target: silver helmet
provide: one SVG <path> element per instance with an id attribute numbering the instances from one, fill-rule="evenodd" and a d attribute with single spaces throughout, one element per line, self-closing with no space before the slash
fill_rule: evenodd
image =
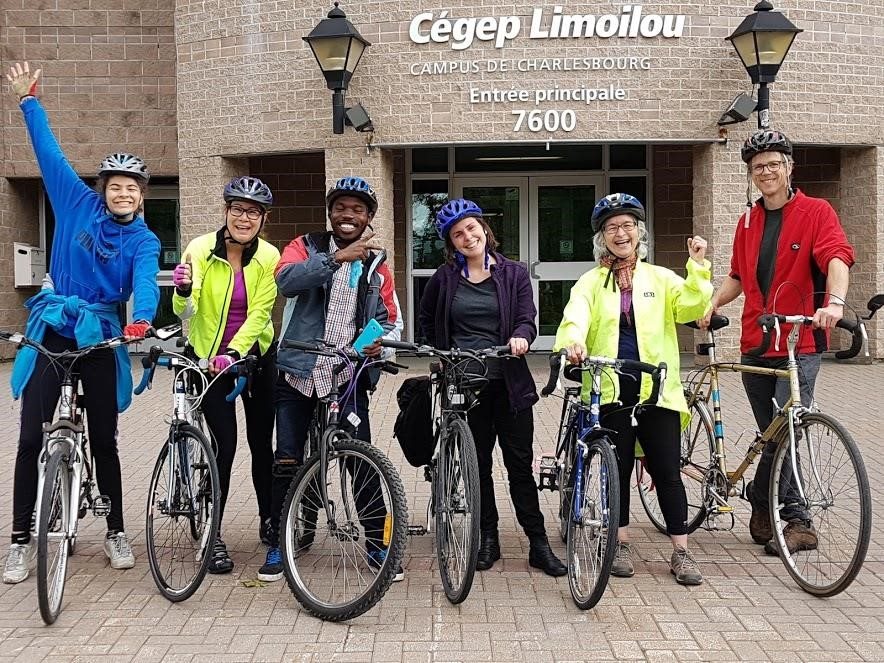
<path id="1" fill-rule="evenodd" d="M 112 153 L 105 157 L 99 166 L 98 173 L 99 176 L 108 175 L 123 175 L 142 180 L 146 183 L 149 181 L 150 175 L 143 160 L 135 155 L 124 153 Z"/>

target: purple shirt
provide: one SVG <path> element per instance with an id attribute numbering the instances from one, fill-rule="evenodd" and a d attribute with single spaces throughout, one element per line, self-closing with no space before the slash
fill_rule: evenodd
<path id="1" fill-rule="evenodd" d="M 227 317 L 226 324 L 218 352 L 223 353 L 227 351 L 228 345 L 245 321 L 247 317 L 247 311 L 248 307 L 247 294 L 243 272 L 241 269 L 239 272 L 235 272 L 234 279 L 233 291 Z"/>

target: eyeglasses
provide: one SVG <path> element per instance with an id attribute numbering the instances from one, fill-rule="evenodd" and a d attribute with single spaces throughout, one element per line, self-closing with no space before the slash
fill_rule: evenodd
<path id="1" fill-rule="evenodd" d="M 765 163 L 760 163 L 751 167 L 753 174 L 760 175 L 767 169 L 771 173 L 777 173 L 786 162 L 783 160 L 778 160 Z"/>
<path id="2" fill-rule="evenodd" d="M 613 236 L 617 234 L 620 229 L 622 229 L 627 232 L 631 232 L 637 227 L 637 223 L 633 221 L 628 221 L 617 225 L 613 224 L 609 225 L 604 228 L 604 232 L 606 235 Z"/>
<path id="3" fill-rule="evenodd" d="M 254 221 L 258 220 L 263 216 L 264 212 L 257 208 L 252 208 L 246 209 L 235 205 L 228 207 L 228 210 L 234 218 L 239 218 L 245 215 L 250 220 Z"/>

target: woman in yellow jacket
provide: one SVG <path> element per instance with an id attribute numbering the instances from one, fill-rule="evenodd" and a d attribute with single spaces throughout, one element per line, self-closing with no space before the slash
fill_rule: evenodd
<path id="1" fill-rule="evenodd" d="M 627 374 L 602 382 L 602 425 L 617 432 L 615 438 L 620 475 L 620 516 L 617 553 L 611 574 L 622 577 L 634 575 L 629 538 L 629 499 L 636 437 L 641 441 L 649 471 L 656 486 L 661 508 L 674 549 L 669 566 L 679 584 L 695 585 L 702 583 L 702 575 L 687 548 L 687 500 L 680 473 L 680 436 L 683 418 L 687 422 L 688 412 L 679 377 L 679 351 L 675 324 L 700 318 L 709 307 L 712 294 L 710 263 L 704 259 L 707 242 L 697 235 L 688 240 L 687 279 L 683 279 L 670 270 L 643 262 L 648 253 L 644 208 L 637 198 L 627 194 L 612 194 L 598 201 L 590 217 L 598 266 L 582 276 L 574 286 L 557 333 L 555 349 L 567 348 L 569 362 L 578 363 L 588 355 L 633 359 L 653 364 L 666 361 L 669 370 L 657 405 L 635 413 L 635 426 L 632 422 L 634 405 L 650 397 L 651 377 L 640 374 Z M 589 380 L 584 381 L 584 400 L 588 402 Z"/>
<path id="2" fill-rule="evenodd" d="M 238 177 L 230 181 L 224 188 L 225 223 L 218 231 L 195 238 L 187 247 L 183 263 L 176 267 L 173 278 L 176 289 L 173 299 L 173 310 L 182 320 L 190 319 L 189 340 L 197 356 L 208 361 L 208 370 L 213 375 L 221 372 L 248 353 L 259 357 L 257 372 L 252 378 L 250 390 L 242 395 L 246 419 L 247 437 L 252 459 L 252 476 L 260 515 L 259 536 L 263 542 L 267 537 L 271 507 L 272 464 L 273 460 L 272 443 L 274 416 L 273 391 L 276 380 L 276 349 L 271 314 L 277 293 L 274 273 L 280 254 L 276 248 L 259 237 L 273 200 L 271 191 L 261 180 L 251 177 Z M 230 373 L 217 380 L 204 397 L 202 407 L 206 421 L 217 446 L 216 457 L 220 476 L 222 517 L 229 489 L 231 471 L 237 444 L 236 403 L 228 403 L 224 396 L 233 390 L 235 375 Z M 219 535 L 209 565 L 209 573 L 228 573 L 235 567 L 224 542 Z"/>

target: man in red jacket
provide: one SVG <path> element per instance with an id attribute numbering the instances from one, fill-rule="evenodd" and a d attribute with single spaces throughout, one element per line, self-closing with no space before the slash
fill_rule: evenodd
<path id="1" fill-rule="evenodd" d="M 810 406 L 822 352 L 827 349 L 829 331 L 842 317 L 854 252 L 847 240 L 835 211 L 827 201 L 810 197 L 791 187 L 793 165 L 791 141 L 783 134 L 773 130 L 761 130 L 750 136 L 742 146 L 741 155 L 748 168 L 748 176 L 763 196 L 741 218 L 735 233 L 730 273 L 712 298 L 712 312 L 744 294 L 740 350 L 743 364 L 786 369 L 786 348 L 772 349 L 760 358 L 747 355 L 749 350 L 760 345 L 761 331 L 756 319 L 765 312 L 813 315 L 813 331 L 801 334 L 797 348 L 802 403 Z M 750 535 L 769 554 L 776 554 L 769 515 L 768 492 L 775 444 L 768 444 L 762 454 L 754 479 L 746 488 L 752 508 Z M 789 399 L 789 380 L 743 373 L 742 378 L 759 430 L 766 430 L 774 415 L 772 399 L 782 406 Z M 817 535 L 808 514 L 798 507 L 783 508 L 782 517 L 789 523 L 783 532 L 790 552 L 816 549 Z"/>

